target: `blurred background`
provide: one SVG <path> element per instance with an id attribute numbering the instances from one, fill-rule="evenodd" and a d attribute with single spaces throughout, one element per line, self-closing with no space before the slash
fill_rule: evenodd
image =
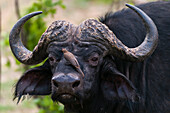
<path id="1" fill-rule="evenodd" d="M 26 66 L 20 63 L 15 59 L 10 50 L 9 45 L 8 39 L 9 33 L 12 27 L 17 21 L 21 17 L 31 12 L 38 11 L 44 11 L 40 16 L 35 17 L 25 24 L 23 30 L 21 34 L 23 38 L 22 39 L 23 43 L 28 49 L 33 50 L 39 39 L 42 34 L 53 21 L 60 20 L 65 20 L 77 25 L 87 18 L 97 18 L 104 15 L 107 11 L 112 11 L 114 12 L 123 8 L 125 8 L 124 4 L 129 3 L 135 5 L 153 1 L 157 0 L 1 0 L 0 3 L 0 58 L 1 56 L 0 65 L 0 113 L 58 113 L 64 113 L 63 109 L 63 105 L 59 103 L 54 103 L 50 100 L 50 96 L 41 97 L 27 98 L 22 102 L 21 101 L 18 105 L 16 100 L 13 101 L 13 96 L 14 88 L 15 84 L 24 71 L 35 66 Z M 163 1 L 169 1 L 165 0 Z"/>

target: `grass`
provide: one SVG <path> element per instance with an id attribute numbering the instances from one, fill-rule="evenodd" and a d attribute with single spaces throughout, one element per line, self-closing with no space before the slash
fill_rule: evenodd
<path id="1" fill-rule="evenodd" d="M 12 106 L 10 106 L 0 105 L 0 113 L 2 112 L 3 113 L 7 111 L 11 111 L 15 108 Z"/>
<path id="2" fill-rule="evenodd" d="M 12 80 L 4 82 L 1 85 L 1 93 L 0 108 L 0 113 L 28 113 L 28 109 L 30 113 L 35 113 L 37 112 L 37 108 L 33 99 L 26 99 L 22 102 L 20 102 L 17 106 L 16 101 L 13 101 L 13 94 L 14 88 L 13 88 L 15 83 L 17 82 L 15 81 L 10 81 Z"/>

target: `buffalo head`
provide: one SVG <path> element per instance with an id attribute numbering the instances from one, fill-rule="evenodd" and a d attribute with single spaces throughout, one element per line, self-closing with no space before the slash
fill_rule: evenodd
<path id="1" fill-rule="evenodd" d="M 81 108 L 88 103 L 92 103 L 94 98 L 98 98 L 98 100 L 104 98 L 110 101 L 115 101 L 118 99 L 128 99 L 134 102 L 136 94 L 134 86 L 128 78 L 118 70 L 114 62 L 116 58 L 132 62 L 145 60 L 144 59 L 152 54 L 156 47 L 158 35 L 156 27 L 152 20 L 142 11 L 136 7 L 127 4 L 127 6 L 134 10 L 140 17 L 143 21 L 145 25 L 147 32 L 145 39 L 142 44 L 134 48 L 129 48 L 120 41 L 107 26 L 98 21 L 94 19 L 89 19 L 83 22 L 78 26 L 76 26 L 68 22 L 64 21 L 56 21 L 52 23 L 42 36 L 33 51 L 30 51 L 24 47 L 20 39 L 20 32 L 23 25 L 27 20 L 36 15 L 42 12 L 37 12 L 29 14 L 20 19 L 14 26 L 10 34 L 10 46 L 12 51 L 15 56 L 21 63 L 29 65 L 34 65 L 39 63 L 48 58 L 44 64 L 44 65 L 29 70 L 21 77 L 16 86 L 15 97 L 21 98 L 24 95 L 47 95 L 51 94 L 52 100 L 55 101 L 59 101 L 65 105 L 67 109 L 71 108 L 71 103 Z"/>

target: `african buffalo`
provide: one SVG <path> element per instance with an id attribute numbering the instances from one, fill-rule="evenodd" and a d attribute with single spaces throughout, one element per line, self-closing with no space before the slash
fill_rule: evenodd
<path id="1" fill-rule="evenodd" d="M 19 100 L 24 95 L 51 95 L 51 97 L 54 102 L 58 101 L 64 104 L 66 112 L 85 113 L 170 113 L 170 94 L 169 90 L 170 74 L 170 2 L 153 2 L 137 6 L 127 5 L 129 8 L 113 13 L 108 13 L 103 17 L 99 18 L 99 20 L 93 19 L 88 19 L 77 26 L 63 20 L 53 22 L 43 34 L 34 50 L 30 51 L 23 46 L 20 37 L 20 32 L 24 23 L 32 17 L 41 13 L 42 12 L 36 12 L 26 15 L 17 22 L 12 29 L 9 38 L 10 46 L 13 53 L 18 60 L 23 64 L 32 65 L 38 64 L 48 58 L 43 65 L 26 71 L 16 84 L 15 97 Z"/>

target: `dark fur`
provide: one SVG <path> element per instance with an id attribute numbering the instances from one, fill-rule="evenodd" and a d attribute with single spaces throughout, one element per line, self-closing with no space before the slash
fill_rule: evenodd
<path id="1" fill-rule="evenodd" d="M 109 55 L 105 57 L 100 60 L 97 66 L 93 67 L 89 66 L 89 70 L 85 74 L 84 84 L 93 82 L 91 88 L 88 92 L 83 95 L 81 91 L 75 93 L 80 97 L 80 104 L 71 103 L 65 104 L 66 112 L 70 111 L 74 111 L 78 113 L 170 113 L 170 101 L 169 97 L 170 93 L 169 91 L 170 71 L 170 9 L 170 2 L 153 2 L 142 5 L 137 6 L 140 8 L 153 19 L 158 29 L 159 35 L 159 43 L 157 48 L 153 54 L 143 62 L 132 62 L 124 61 L 120 59 L 113 56 Z M 113 32 L 123 43 L 129 47 L 135 47 L 140 44 L 143 40 L 145 36 L 145 29 L 143 24 L 141 20 L 136 13 L 129 9 L 124 9 L 115 13 L 109 13 L 99 19 L 103 23 L 109 27 Z M 39 67 L 28 71 L 23 75 L 19 81 L 16 86 L 15 96 L 20 98 L 21 96 L 26 94 L 35 95 L 45 95 L 51 93 L 51 83 L 52 73 L 54 73 L 55 66 L 60 72 L 64 69 L 69 69 L 67 71 L 71 71 L 75 72 L 72 66 L 68 65 L 65 60 L 61 56 L 60 62 L 49 67 L 48 59 L 44 66 Z M 88 66 L 86 59 L 91 57 L 86 56 L 87 52 L 81 51 L 81 55 L 77 54 L 73 51 L 73 54 L 77 56 L 80 63 L 81 68 L 83 69 Z M 39 75 L 41 80 L 37 82 L 34 83 L 34 77 L 27 79 L 26 86 L 20 85 L 27 77 L 35 75 Z M 46 89 L 50 88 L 50 90 L 39 90 L 38 86 L 44 86 L 43 82 L 39 82 L 42 80 L 45 81 L 44 77 L 48 75 L 47 79 L 48 83 L 46 83 Z M 39 71 L 34 74 L 35 70 L 41 70 L 44 72 Z M 54 97 L 54 101 L 57 101 L 55 95 Z M 53 51 L 56 49 L 52 46 Z M 84 86 L 85 88 L 89 88 L 88 86 Z M 33 75 L 28 74 L 33 72 Z M 27 90 L 31 87 L 31 90 Z M 62 53 L 59 54 L 62 56 Z M 93 47 L 91 50 L 95 48 Z M 41 85 L 34 85 L 39 84 Z"/>
<path id="2" fill-rule="evenodd" d="M 132 63 L 129 68 L 130 76 L 131 80 L 137 89 L 141 96 L 144 100 L 145 108 L 146 108 L 148 113 L 166 113 L 170 112 L 170 109 L 167 107 L 170 106 L 170 102 L 169 101 L 170 99 L 168 95 L 170 94 L 169 85 L 168 81 L 170 81 L 170 76 L 169 78 L 170 72 L 170 37 L 170 2 L 155 2 L 137 6 L 141 9 L 147 14 L 149 15 L 156 25 L 158 29 L 159 39 L 158 47 L 157 48 L 151 57 L 145 60 L 144 62 L 140 63 Z M 128 10 L 124 9 L 124 10 L 114 13 L 108 13 L 104 18 L 100 18 L 100 21 L 108 26 L 123 43 L 129 47 L 135 47 L 140 44 L 143 40 L 145 36 L 145 30 L 144 26 L 138 16 L 134 12 L 129 9 Z M 126 74 L 126 65 L 128 63 L 120 60 L 116 60 L 118 66 L 122 73 Z M 142 78 L 146 79 L 142 82 Z M 144 88 L 142 84 L 146 84 L 144 86 Z"/>

